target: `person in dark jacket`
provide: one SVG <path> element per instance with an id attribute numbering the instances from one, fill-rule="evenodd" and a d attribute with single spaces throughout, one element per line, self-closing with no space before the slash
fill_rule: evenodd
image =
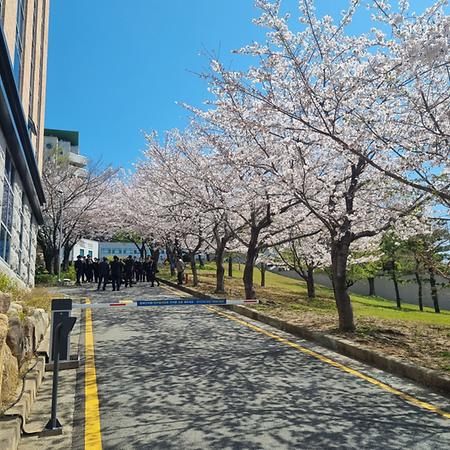
<path id="1" fill-rule="evenodd" d="M 100 263 L 98 258 L 94 258 L 93 265 L 93 271 L 94 279 L 95 283 L 98 283 L 99 271 L 99 265 Z"/>
<path id="2" fill-rule="evenodd" d="M 93 280 L 93 262 L 92 258 L 88 255 L 86 258 L 85 263 L 85 271 L 87 282 L 92 282 Z"/>
<path id="3" fill-rule="evenodd" d="M 143 280 L 144 281 L 149 282 L 150 280 L 151 274 L 150 276 L 151 266 L 150 258 L 148 257 L 147 256 L 142 264 Z"/>
<path id="4" fill-rule="evenodd" d="M 129 286 L 130 288 L 132 285 L 133 274 L 134 266 L 134 262 L 132 257 L 131 255 L 125 260 L 124 265 L 124 275 L 125 287 Z"/>
<path id="5" fill-rule="evenodd" d="M 155 259 L 153 257 L 149 262 L 149 272 L 148 281 L 152 282 L 151 283 L 151 287 L 154 287 L 155 280 L 158 286 L 160 285 L 160 284 L 158 280 L 156 280 L 157 267 L 157 263 Z"/>
<path id="6" fill-rule="evenodd" d="M 103 290 L 105 290 L 107 282 L 108 282 L 110 273 L 110 266 L 107 258 L 105 256 L 102 261 L 98 265 L 98 281 L 97 290 L 100 290 L 100 287 L 103 282 Z"/>
<path id="7" fill-rule="evenodd" d="M 122 274 L 122 263 L 117 256 L 114 256 L 113 260 L 110 265 L 111 275 L 111 276 L 113 291 L 118 291 L 120 290 L 120 286 Z"/>
<path id="8" fill-rule="evenodd" d="M 78 254 L 77 259 L 74 264 L 75 269 L 76 273 L 76 285 L 81 285 L 81 281 L 83 276 L 84 268 L 84 266 L 81 255 L 79 255 Z"/>
<path id="9" fill-rule="evenodd" d="M 144 281 L 143 276 L 143 264 L 141 260 L 136 260 L 134 264 L 134 269 L 136 280 L 136 282 L 140 281 Z"/>

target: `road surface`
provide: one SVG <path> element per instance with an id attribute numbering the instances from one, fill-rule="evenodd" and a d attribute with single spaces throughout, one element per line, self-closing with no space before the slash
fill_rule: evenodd
<path id="1" fill-rule="evenodd" d="M 77 419 L 72 440 L 72 449 L 177 449 L 271 449 L 450 449 L 450 417 L 427 409 L 449 407 L 445 399 L 392 376 L 360 364 L 315 345 L 223 310 L 200 306 L 178 306 L 172 307 L 96 309 L 86 321 L 87 329 L 85 345 L 88 353 L 85 385 L 78 383 Z M 92 303 L 140 299 L 174 297 L 174 292 L 164 288 L 134 287 L 123 291 L 102 293 L 71 291 L 72 296 L 89 294 Z M 92 337 L 95 356 L 95 373 L 89 366 L 89 341 Z M 319 357 L 306 354 L 304 349 L 319 352 Z M 375 377 L 381 383 L 366 381 L 365 376 Z M 402 393 L 410 394 L 413 402 L 407 401 Z M 389 392 L 386 384 L 400 391 Z M 336 361 L 342 366 L 334 367 L 332 361 Z"/>

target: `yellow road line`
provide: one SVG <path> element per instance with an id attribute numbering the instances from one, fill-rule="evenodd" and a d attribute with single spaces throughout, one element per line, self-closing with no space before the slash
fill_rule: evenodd
<path id="1" fill-rule="evenodd" d="M 94 343 L 92 317 L 92 313 L 91 309 L 86 309 L 86 328 L 85 351 L 86 355 L 85 366 L 85 450 L 101 450 L 102 446 L 100 420 L 98 391 L 97 387 L 94 351 Z M 88 298 L 85 303 L 91 303 Z"/>
<path id="2" fill-rule="evenodd" d="M 343 364 L 333 360 L 325 356 L 282 337 L 234 316 L 217 310 L 214 308 L 206 306 L 208 310 L 241 324 L 255 331 L 263 334 L 272 338 L 301 352 L 364 380 L 384 390 L 400 397 L 404 400 L 426 410 L 430 411 L 448 419 L 450 419 L 450 413 L 443 410 L 429 403 L 420 400 L 372 377 L 364 374 Z"/>

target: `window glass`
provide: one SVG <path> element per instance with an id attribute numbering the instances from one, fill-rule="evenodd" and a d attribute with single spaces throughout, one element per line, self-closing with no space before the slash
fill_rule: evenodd
<path id="1" fill-rule="evenodd" d="M 16 32 L 15 48 L 14 57 L 14 75 L 16 83 L 18 90 L 20 90 L 21 84 L 21 78 L 23 54 L 24 29 L 25 25 L 25 4 L 26 0 L 18 0 L 17 5 Z"/>
<path id="2" fill-rule="evenodd" d="M 24 228 L 24 222 L 25 200 L 25 195 L 23 191 L 22 194 L 22 199 L 20 215 L 19 240 L 19 260 L 18 273 L 20 276 L 21 272 L 23 259 L 23 254 L 24 244 L 23 240 Z"/>
<path id="3" fill-rule="evenodd" d="M 78 253 L 82 256 L 84 256 L 84 249 L 80 249 L 80 253 Z"/>
<path id="4" fill-rule="evenodd" d="M 2 243 L 1 247 L 0 256 L 2 258 L 7 262 L 9 262 L 10 248 L 11 234 L 13 222 L 13 212 L 14 198 L 13 194 L 14 172 L 14 168 L 8 151 L 6 151 L 5 160 L 5 166 L 3 184 L 3 193 L 1 211 L 1 239 Z"/>
<path id="5" fill-rule="evenodd" d="M 93 253 L 90 249 L 88 252 L 88 256 L 92 257 L 93 255 Z"/>

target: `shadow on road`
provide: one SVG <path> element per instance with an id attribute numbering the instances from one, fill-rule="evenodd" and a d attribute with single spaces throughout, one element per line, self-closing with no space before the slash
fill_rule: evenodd
<path id="1" fill-rule="evenodd" d="M 100 399 L 103 443 L 105 449 L 292 449 L 363 448 L 380 449 L 445 448 L 450 446 L 449 421 L 415 407 L 394 396 L 363 381 L 232 322 L 218 317 L 202 308 L 185 307 L 181 308 L 163 308 L 141 311 L 94 311 L 94 326 L 96 346 L 96 362 Z"/>

